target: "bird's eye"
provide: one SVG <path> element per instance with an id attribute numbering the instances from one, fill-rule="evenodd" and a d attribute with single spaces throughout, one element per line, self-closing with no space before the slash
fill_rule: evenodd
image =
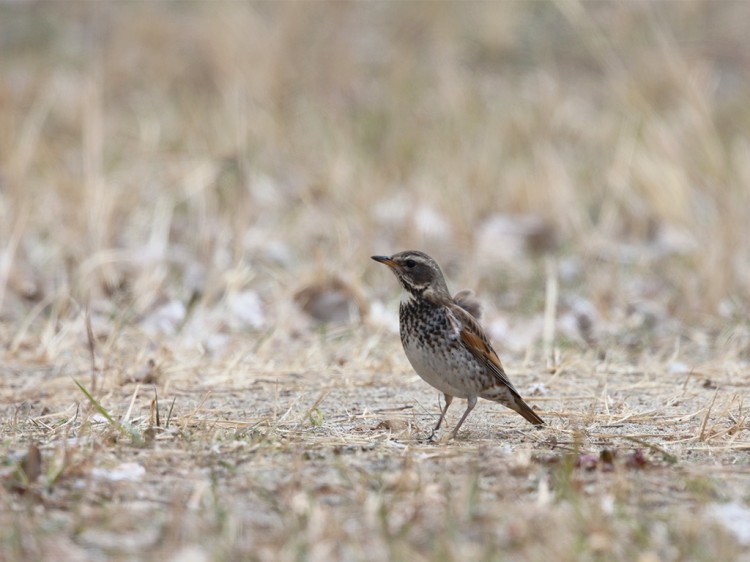
<path id="1" fill-rule="evenodd" d="M 407 259 L 405 263 L 405 266 L 410 269 L 416 266 L 416 264 L 415 260 L 411 259 Z"/>

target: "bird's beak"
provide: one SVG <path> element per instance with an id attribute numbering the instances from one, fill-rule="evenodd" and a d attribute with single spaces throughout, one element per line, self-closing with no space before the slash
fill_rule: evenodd
<path id="1" fill-rule="evenodd" d="M 389 257 L 385 256 L 373 256 L 370 258 L 380 263 L 382 263 L 388 266 L 392 269 L 396 269 L 397 267 L 397 263 Z"/>

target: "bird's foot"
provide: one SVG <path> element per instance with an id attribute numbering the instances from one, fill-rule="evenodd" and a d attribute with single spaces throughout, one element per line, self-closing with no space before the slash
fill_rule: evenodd
<path id="1" fill-rule="evenodd" d="M 454 439 L 455 439 L 455 435 L 451 432 L 443 435 L 442 436 L 438 436 L 437 432 L 432 432 L 428 438 L 424 441 L 431 444 L 445 444 L 449 442 Z"/>

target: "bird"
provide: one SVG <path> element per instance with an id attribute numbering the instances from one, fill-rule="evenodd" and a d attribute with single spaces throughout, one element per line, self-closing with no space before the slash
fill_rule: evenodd
<path id="1" fill-rule="evenodd" d="M 515 411 L 536 427 L 546 423 L 524 400 L 509 378 L 498 356 L 480 324 L 481 308 L 472 291 L 462 291 L 451 297 L 442 271 L 435 260 L 422 251 L 401 251 L 391 256 L 372 256 L 371 259 L 388 266 L 397 278 L 403 289 L 399 310 L 400 337 L 406 355 L 413 368 L 423 380 L 444 394 L 445 404 L 429 438 L 433 439 L 439 429 L 454 398 L 467 399 L 467 407 L 452 433 L 452 439 L 456 438 L 460 428 L 480 398 L 497 402 Z"/>

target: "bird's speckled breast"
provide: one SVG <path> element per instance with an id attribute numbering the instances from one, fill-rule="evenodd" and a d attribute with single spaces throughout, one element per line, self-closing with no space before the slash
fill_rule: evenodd
<path id="1" fill-rule="evenodd" d="M 400 335 L 405 352 L 412 366 L 422 379 L 440 391 L 459 398 L 465 398 L 470 394 L 479 394 L 485 385 L 484 368 L 462 344 L 459 333 L 449 319 L 447 310 L 443 307 L 435 305 L 423 299 L 414 298 L 407 294 L 400 304 Z"/>

